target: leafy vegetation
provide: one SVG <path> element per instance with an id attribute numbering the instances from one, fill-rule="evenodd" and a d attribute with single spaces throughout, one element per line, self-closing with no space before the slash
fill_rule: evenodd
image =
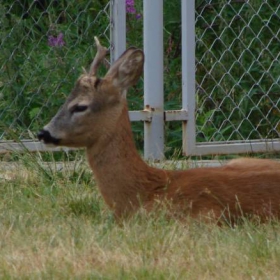
<path id="1" fill-rule="evenodd" d="M 279 138 L 279 106 L 279 55 L 280 51 L 279 36 L 279 27 L 280 9 L 278 1 L 240 1 L 196 0 L 196 79 L 197 87 L 196 94 L 197 106 L 196 111 L 197 141 L 223 141 L 268 138 Z M 72 88 L 83 67 L 88 68 L 94 54 L 93 35 L 98 35 L 103 43 L 108 46 L 109 30 L 109 6 L 107 0 L 99 1 L 77 0 L 61 1 L 36 1 L 26 0 L 13 2 L 4 0 L 0 3 L 1 39 L 0 67 L 1 71 L 0 84 L 0 139 L 13 139 L 16 134 L 20 139 L 28 138 L 46 123 L 57 110 Z M 180 1 L 164 1 L 165 94 L 165 110 L 181 109 L 181 38 Z M 135 7 L 132 0 L 127 11 L 127 44 L 142 47 L 142 1 L 135 0 Z M 181 148 L 181 122 L 166 123 L 166 156 L 174 154 L 174 150 Z M 143 109 L 143 85 L 142 81 L 128 94 L 130 110 Z M 143 149 L 143 127 L 141 123 L 134 123 L 133 128 L 138 148 Z M 61 44 L 54 44 L 61 33 L 63 36 Z"/>

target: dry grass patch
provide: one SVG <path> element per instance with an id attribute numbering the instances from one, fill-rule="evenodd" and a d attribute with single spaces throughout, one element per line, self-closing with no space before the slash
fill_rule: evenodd
<path id="1" fill-rule="evenodd" d="M 1 180 L 0 203 L 0 279 L 7 279 L 265 279 L 277 279 L 280 274 L 280 223 L 274 222 L 264 225 L 257 225 L 247 222 L 234 228 L 223 227 L 191 221 L 187 224 L 165 219 L 163 215 L 149 215 L 142 213 L 121 225 L 117 224 L 103 202 L 91 176 L 91 172 L 83 162 L 83 158 L 78 156 L 76 164 L 58 170 L 42 163 L 40 157 L 26 154 L 18 164 L 18 171 L 8 179 Z"/>

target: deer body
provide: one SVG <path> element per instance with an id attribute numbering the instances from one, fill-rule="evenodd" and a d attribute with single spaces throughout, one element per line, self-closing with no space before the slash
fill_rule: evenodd
<path id="1" fill-rule="evenodd" d="M 117 217 L 130 215 L 142 207 L 152 209 L 154 201 L 165 200 L 170 202 L 175 215 L 182 216 L 182 214 L 187 216 L 200 217 L 210 214 L 218 219 L 222 216 L 229 220 L 245 214 L 252 215 L 257 215 L 263 220 L 270 217 L 280 215 L 280 164 L 271 160 L 243 159 L 232 160 L 229 164 L 221 167 L 208 168 L 199 168 L 181 171 L 164 170 L 148 166 L 138 154 L 134 144 L 126 105 L 116 131 L 108 146 L 100 154 L 99 150 L 95 155 L 91 150 L 87 148 L 87 157 L 96 179 L 100 190 L 107 204 L 115 213 Z M 277 169 L 271 171 L 272 167 Z"/>
<path id="2" fill-rule="evenodd" d="M 132 48 L 128 49 L 115 63 L 102 80 L 96 77 L 96 69 L 106 53 L 105 49 L 96 41 L 99 50 L 89 73 L 81 76 L 72 92 L 61 109 L 48 125 L 38 134 L 38 138 L 46 143 L 74 147 L 85 147 L 89 164 L 94 174 L 97 184 L 106 203 L 114 212 L 116 217 L 120 218 L 131 215 L 141 207 L 146 208 L 150 212 L 158 202 L 167 202 L 169 211 L 181 217 L 187 216 L 202 217 L 210 215 L 218 220 L 222 217 L 232 220 L 244 215 L 257 215 L 263 220 L 273 217 L 280 217 L 280 164 L 267 160 L 237 159 L 222 167 L 208 168 L 199 168 L 181 171 L 164 170 L 151 167 L 146 164 L 139 155 L 134 144 L 129 118 L 125 93 L 127 88 L 136 83 L 142 73 L 144 58 L 142 51 Z"/>

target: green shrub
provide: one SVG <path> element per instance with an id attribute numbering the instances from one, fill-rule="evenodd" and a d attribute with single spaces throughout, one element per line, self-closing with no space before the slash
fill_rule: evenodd
<path id="1" fill-rule="evenodd" d="M 278 61 L 280 46 L 278 41 L 280 10 L 278 1 L 240 1 L 196 0 L 196 115 L 198 141 L 221 141 L 268 138 L 277 138 L 278 134 L 280 110 L 278 105 L 280 88 L 278 80 L 280 68 Z M 71 0 L 67 1 L 13 1 L 3 0 L 0 5 L 1 28 L 0 32 L 1 42 L 0 64 L 1 68 L 0 85 L 0 139 L 10 139 L 17 135 L 20 139 L 28 138 L 45 124 L 56 112 L 72 88 L 83 67 L 88 68 L 95 53 L 92 36 L 98 35 L 105 46 L 109 44 L 109 8 L 108 1 Z M 164 74 L 165 90 L 165 110 L 181 109 L 181 39 L 180 0 L 175 1 L 164 1 L 164 56 L 165 68 Z M 136 13 L 127 13 L 127 46 L 135 45 L 142 48 L 142 1 L 135 0 Z M 181 122 L 166 123 L 166 156 L 181 148 Z M 141 110 L 143 106 L 143 80 L 131 90 L 128 95 L 130 110 Z M 143 123 L 133 123 L 137 147 L 143 149 Z M 59 34 L 63 35 L 61 47 L 50 45 L 51 35 L 56 41 Z"/>

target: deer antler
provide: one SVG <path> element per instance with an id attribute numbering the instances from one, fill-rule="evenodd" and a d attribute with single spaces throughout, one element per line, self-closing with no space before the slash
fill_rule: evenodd
<path id="1" fill-rule="evenodd" d="M 100 43 L 97 37 L 95 35 L 94 39 L 97 47 L 97 52 L 95 57 L 90 67 L 90 71 L 88 72 L 92 75 L 95 75 L 98 68 L 101 62 L 107 54 L 108 53 L 108 49 L 100 44 Z"/>

